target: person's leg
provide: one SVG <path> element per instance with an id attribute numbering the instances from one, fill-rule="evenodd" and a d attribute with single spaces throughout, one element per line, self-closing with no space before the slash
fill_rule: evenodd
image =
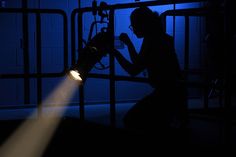
<path id="1" fill-rule="evenodd" d="M 159 127 L 163 127 L 167 125 L 169 116 L 168 106 L 166 106 L 165 101 L 167 101 L 164 97 L 160 97 L 163 96 L 155 90 L 155 91 L 150 94 L 139 101 L 128 111 L 124 118 L 124 122 L 125 128 L 131 129 L 148 130 L 153 129 Z"/>
<path id="2" fill-rule="evenodd" d="M 177 86 L 175 93 L 176 93 L 175 95 L 175 99 L 176 103 L 175 104 L 177 120 L 178 120 L 181 126 L 181 127 L 185 127 L 187 125 L 188 121 L 188 111 L 187 100 L 188 102 L 187 93 L 187 88 L 184 86 L 179 86 L 178 88 Z"/>
<path id="3" fill-rule="evenodd" d="M 147 123 L 146 121 L 148 114 L 148 107 L 150 107 L 151 100 L 153 99 L 154 92 L 149 95 L 138 101 L 126 114 L 123 120 L 124 122 L 125 128 L 132 129 L 137 129 L 142 128 L 145 123 Z"/>

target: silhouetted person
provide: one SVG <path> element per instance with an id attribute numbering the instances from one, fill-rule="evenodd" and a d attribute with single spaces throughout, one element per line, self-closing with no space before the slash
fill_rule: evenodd
<path id="1" fill-rule="evenodd" d="M 135 48 L 127 34 L 123 33 L 120 36 L 120 40 L 124 42 L 127 45 L 130 57 L 132 62 L 129 62 L 120 52 L 116 51 L 114 54 L 120 65 L 132 76 L 134 76 L 146 69 L 148 73 L 149 84 L 154 88 L 152 93 L 136 103 L 128 112 L 124 118 L 124 124 L 126 128 L 140 130 L 152 130 L 158 128 L 160 130 L 164 130 L 171 127 L 173 125 L 183 125 L 186 119 L 186 90 L 181 82 L 183 78 L 182 77 L 174 46 L 172 37 L 167 34 L 163 31 L 161 20 L 158 13 L 152 12 L 148 7 L 141 7 L 136 9 L 132 12 L 130 17 L 131 23 L 130 27 L 135 35 L 139 38 L 143 38 L 143 41 L 141 49 L 139 53 L 136 52 Z"/>

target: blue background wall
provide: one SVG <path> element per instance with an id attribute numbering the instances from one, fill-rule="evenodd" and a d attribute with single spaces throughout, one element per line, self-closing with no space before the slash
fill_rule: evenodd
<path id="1" fill-rule="evenodd" d="M 23 50 L 21 46 L 22 32 L 22 16 L 19 14 L 0 14 L 0 74 L 11 73 L 23 73 Z M 43 72 L 60 72 L 63 67 L 63 34 L 62 19 L 57 15 L 42 15 L 42 52 Z M 190 68 L 198 68 L 204 65 L 204 27 L 204 19 L 196 17 L 191 17 L 190 20 L 191 23 L 190 28 Z M 24 102 L 24 90 L 23 79 L 0 79 L 0 105 L 22 105 Z M 149 93 L 153 90 L 148 84 L 120 81 L 116 83 L 116 93 L 117 101 L 136 101 Z M 87 103 L 98 102 L 109 102 L 109 80 L 95 79 L 89 78 L 85 87 L 85 99 Z M 63 9 L 67 13 L 69 21 L 71 11 L 79 6 L 77 0 L 44 0 L 38 1 L 32 0 L 28 0 L 28 4 L 29 8 Z M 117 10 L 115 16 L 115 35 L 118 36 L 122 32 L 126 32 L 134 42 L 138 51 L 141 45 L 142 40 L 137 39 L 133 33 L 129 30 L 128 26 L 130 25 L 129 16 L 133 9 L 125 9 L 123 10 Z M 30 72 L 36 72 L 35 21 L 35 15 L 29 15 L 29 39 L 30 61 Z M 183 67 L 184 37 L 184 17 L 176 17 L 176 50 L 182 67 Z M 45 78 L 43 81 L 43 97 L 45 98 L 57 85 L 62 78 Z M 84 38 L 87 39 L 90 25 L 93 20 L 92 14 L 87 12 L 84 16 L 84 22 L 83 26 Z M 37 94 L 36 79 L 30 79 L 30 93 L 31 91 L 30 103 L 35 105 L 37 98 Z M 166 6 L 149 7 L 154 11 L 161 13 L 169 9 L 173 9 L 173 5 L 164 5 Z M 21 4 L 19 0 L 5 0 L 5 7 L 21 7 Z M 176 5 L 176 9 L 185 8 L 192 8 L 199 7 L 203 4 L 197 3 Z M 167 17 L 167 33 L 173 35 L 173 17 Z M 134 2 L 133 0 L 105 0 L 108 4 L 112 4 Z M 128 74 L 121 68 L 119 64 L 116 64 L 116 74 L 128 76 Z M 81 6 L 86 7 L 91 6 L 93 0 L 81 0 Z M 101 71 L 94 69 L 91 72 L 108 74 L 109 70 L 105 70 Z M 125 48 L 119 50 L 129 59 L 129 58 L 126 46 Z M 102 61 L 105 65 L 109 65 L 108 57 L 104 57 Z M 78 102 L 78 94 L 76 95 L 72 102 Z M 146 78 L 145 71 L 138 76 Z M 69 35 L 69 53 L 70 51 L 70 37 Z M 200 78 L 192 78 L 196 80 Z"/>

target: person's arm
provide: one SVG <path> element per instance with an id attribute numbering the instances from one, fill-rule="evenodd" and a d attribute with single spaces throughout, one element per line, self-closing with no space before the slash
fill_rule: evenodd
<path id="1" fill-rule="evenodd" d="M 143 72 L 144 66 L 143 68 L 142 64 L 138 64 L 138 62 L 137 62 L 133 64 L 131 63 L 124 57 L 123 56 L 119 51 L 115 49 L 113 53 L 117 60 L 124 70 L 128 72 L 131 76 L 135 76 L 141 72 L 142 70 Z"/>
<path id="2" fill-rule="evenodd" d="M 130 56 L 130 58 L 133 63 L 137 62 L 138 57 L 138 53 L 137 53 L 135 48 L 132 42 L 126 33 L 121 33 L 119 37 L 120 40 L 126 45 L 127 45 L 129 54 Z"/>

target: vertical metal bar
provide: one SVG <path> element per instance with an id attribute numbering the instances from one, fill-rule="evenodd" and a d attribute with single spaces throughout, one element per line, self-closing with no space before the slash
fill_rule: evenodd
<path id="1" fill-rule="evenodd" d="M 209 99 L 209 89 L 212 88 L 208 86 L 210 86 L 209 83 L 209 78 L 208 69 L 205 73 L 204 71 L 204 81 L 203 96 L 203 102 L 204 106 L 203 106 L 205 111 L 208 111 Z"/>
<path id="2" fill-rule="evenodd" d="M 24 61 L 24 74 L 27 75 L 29 74 L 29 44 L 29 40 L 28 33 L 29 35 L 28 28 L 28 13 L 23 13 L 22 22 L 23 20 L 23 45 Z M 30 81 L 29 77 L 24 77 L 24 104 L 29 104 L 30 102 Z M 27 0 L 22 0 L 22 7 L 23 9 L 27 9 L 28 7 Z"/>
<path id="3" fill-rule="evenodd" d="M 78 7 L 80 10 L 81 6 L 81 0 L 78 0 Z"/>
<path id="4" fill-rule="evenodd" d="M 78 17 L 78 53 L 81 52 L 83 48 L 83 39 L 82 41 L 83 35 L 83 26 L 82 15 L 83 17 L 82 13 L 79 12 Z M 83 84 L 79 86 L 79 97 L 80 113 L 80 119 L 83 121 L 85 118 L 85 113 L 84 98 L 84 88 Z M 80 57 L 79 54 L 78 55 L 78 57 Z"/>
<path id="5" fill-rule="evenodd" d="M 110 72 L 110 120 L 111 126 L 115 127 L 116 125 L 116 114 L 115 97 L 115 60 L 113 55 L 112 52 L 109 56 Z M 112 40 L 112 45 L 114 48 L 114 10 L 110 10 L 109 15 L 109 24 L 110 32 L 111 34 L 113 39 Z"/>
<path id="6" fill-rule="evenodd" d="M 64 69 L 67 70 L 68 68 L 68 24 L 67 17 L 64 13 L 63 16 L 63 26 L 64 24 L 63 28 L 64 30 L 63 29 L 64 33 L 63 31 L 64 46 Z"/>
<path id="7" fill-rule="evenodd" d="M 185 42 L 184 57 L 184 69 L 185 73 L 184 74 L 184 80 L 188 81 L 188 77 L 189 63 L 189 39 L 190 39 L 189 35 L 190 37 L 189 33 L 190 29 L 189 31 L 189 16 L 185 16 Z"/>
<path id="8" fill-rule="evenodd" d="M 225 108 L 228 110 L 232 109 L 231 108 L 231 93 L 232 95 L 231 87 L 232 65 L 232 44 L 233 34 L 231 26 L 233 25 L 231 22 L 232 14 L 230 14 L 230 9 L 232 9 L 229 5 L 230 1 L 228 1 L 226 2 L 225 13 L 225 55 L 226 53 L 225 60 Z"/>
<path id="9" fill-rule="evenodd" d="M 76 61 L 75 60 L 76 56 L 75 58 L 76 54 L 75 56 L 76 51 L 75 53 L 76 49 L 75 40 L 76 40 L 75 35 L 75 17 L 76 13 L 74 10 L 71 15 L 71 64 L 74 65 Z"/>
<path id="10" fill-rule="evenodd" d="M 229 1 L 226 1 L 224 10 L 225 26 L 225 62 L 224 60 L 225 66 L 225 83 L 224 87 L 225 93 L 224 103 L 225 113 L 225 123 L 224 130 L 225 134 L 224 143 L 228 149 L 231 145 L 231 134 L 232 130 L 231 107 L 232 87 L 231 83 L 232 81 L 232 77 L 231 79 L 232 73 L 232 49 L 233 31 L 232 24 L 233 26 L 232 20 L 233 16 L 231 13 L 232 9 L 233 11 L 233 6 L 234 6 L 232 1 L 228 0 Z"/>
<path id="11" fill-rule="evenodd" d="M 206 112 L 209 108 L 209 98 L 208 100 L 209 93 L 208 95 L 209 89 L 209 80 L 207 74 L 205 74 L 205 78 L 206 77 L 204 81 L 205 81 L 204 86 L 203 97 L 204 109 Z"/>
<path id="12" fill-rule="evenodd" d="M 42 63 L 41 62 L 42 60 L 41 55 L 42 51 L 41 44 L 41 17 L 40 13 L 37 13 L 36 16 L 36 43 L 37 59 L 37 74 L 41 74 L 42 73 L 42 69 L 41 67 Z M 37 79 L 37 102 L 38 112 L 38 116 L 41 117 L 42 115 L 42 80 L 41 76 L 38 76 Z"/>
<path id="13" fill-rule="evenodd" d="M 190 34 L 189 36 L 190 29 L 190 25 L 189 16 L 185 16 L 185 50 L 184 65 L 184 70 L 187 71 L 189 70 L 189 58 L 190 56 L 189 51 L 189 44 Z M 204 103 L 204 109 L 207 110 L 208 108 L 208 82 L 207 84 L 208 79 L 206 77 L 204 88 L 204 95 L 203 97 L 204 101 L 203 99 Z M 187 75 L 186 78 L 187 80 Z"/>
<path id="14" fill-rule="evenodd" d="M 177 16 L 173 15 L 173 32 L 174 46 L 175 44 L 176 30 L 176 17 Z M 176 5 L 174 2 L 173 6 L 174 4 L 173 8 L 174 12 L 176 9 Z"/>
<path id="15" fill-rule="evenodd" d="M 185 47 L 184 62 L 184 70 L 187 70 L 185 71 L 189 70 L 189 16 L 185 16 Z"/>

